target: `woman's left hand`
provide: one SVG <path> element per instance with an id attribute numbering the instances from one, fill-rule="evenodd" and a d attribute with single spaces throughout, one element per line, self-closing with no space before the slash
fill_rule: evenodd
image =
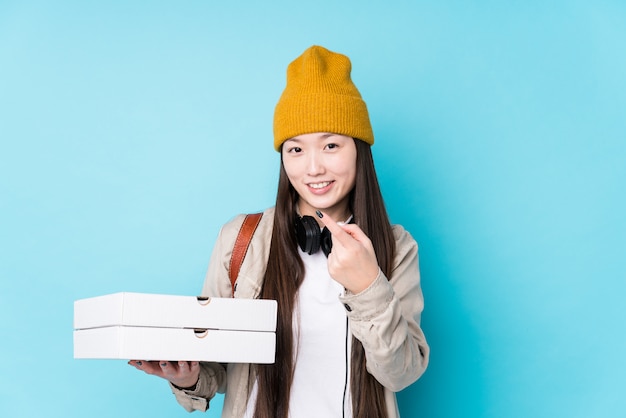
<path id="1" fill-rule="evenodd" d="M 191 387 L 197 384 L 199 378 L 200 370 L 199 362 L 195 361 L 152 361 L 130 360 L 128 364 L 146 373 L 160 377 L 169 381 L 175 385 L 182 388 Z"/>
<path id="2" fill-rule="evenodd" d="M 318 216 L 331 233 L 332 237 L 332 250 L 328 257 L 328 267 L 331 277 L 352 293 L 356 294 L 366 289 L 378 276 L 379 268 L 375 252 L 370 240 L 356 224 L 339 224 L 326 213 L 318 211 Z"/>

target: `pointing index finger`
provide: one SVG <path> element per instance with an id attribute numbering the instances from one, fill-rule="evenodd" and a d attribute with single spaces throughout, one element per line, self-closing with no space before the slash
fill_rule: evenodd
<path id="1" fill-rule="evenodd" d="M 333 218 L 317 209 L 316 214 L 322 221 L 326 227 L 331 233 L 331 235 L 337 239 L 341 240 L 347 235 L 349 235 Z"/>

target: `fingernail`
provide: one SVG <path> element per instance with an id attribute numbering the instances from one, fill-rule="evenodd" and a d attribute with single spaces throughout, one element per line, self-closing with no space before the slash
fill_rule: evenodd
<path id="1" fill-rule="evenodd" d="M 323 218 L 323 215 L 321 211 L 320 210 L 316 210 L 316 214 L 319 218 Z"/>

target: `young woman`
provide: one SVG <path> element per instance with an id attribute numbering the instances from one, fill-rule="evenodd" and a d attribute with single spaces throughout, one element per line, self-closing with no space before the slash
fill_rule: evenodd
<path id="1" fill-rule="evenodd" d="M 420 284 L 417 243 L 400 225 L 390 225 L 375 172 L 371 150 L 374 138 L 366 106 L 350 77 L 351 65 L 348 57 L 314 45 L 290 64 L 287 71 L 287 85 L 275 109 L 274 126 L 274 147 L 282 156 L 276 206 L 265 211 L 251 242 L 237 280 L 234 297 L 276 299 L 278 303 L 276 363 L 269 365 L 130 361 L 136 368 L 168 380 L 179 403 L 188 411 L 208 409 L 211 398 L 218 392 L 225 393 L 223 417 L 289 417 L 399 417 L 394 393 L 415 382 L 423 373 L 428 363 L 429 349 L 420 325 L 423 300 Z M 245 215 L 240 215 L 223 227 L 215 245 L 203 289 L 203 296 L 231 297 L 228 268 L 233 246 Z M 298 232 L 313 226 L 314 239 Z"/>

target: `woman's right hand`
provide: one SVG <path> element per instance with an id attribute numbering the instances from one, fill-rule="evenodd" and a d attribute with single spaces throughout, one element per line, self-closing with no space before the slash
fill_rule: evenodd
<path id="1" fill-rule="evenodd" d="M 179 388 L 190 388 L 195 387 L 199 379 L 200 367 L 199 362 L 195 361 L 180 361 L 176 362 L 168 361 L 153 361 L 129 360 L 128 364 L 146 373 L 160 377 L 167 380 Z"/>

